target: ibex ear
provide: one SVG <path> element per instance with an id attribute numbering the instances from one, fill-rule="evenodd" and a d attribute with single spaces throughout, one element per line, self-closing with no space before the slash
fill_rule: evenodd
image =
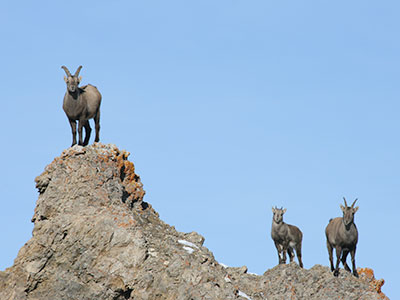
<path id="1" fill-rule="evenodd" d="M 272 212 L 275 213 L 275 209 L 276 208 L 272 207 Z"/>
<path id="2" fill-rule="evenodd" d="M 340 207 L 343 212 L 345 211 L 345 208 L 341 203 Z"/>
<path id="3" fill-rule="evenodd" d="M 285 207 L 283 210 L 283 215 L 287 210 Z"/>
<path id="4" fill-rule="evenodd" d="M 64 77 L 64 81 L 67 82 L 68 82 L 68 79 L 65 75 Z"/>
<path id="5" fill-rule="evenodd" d="M 358 206 L 354 208 L 353 209 L 353 213 L 356 213 L 358 211 L 359 207 Z"/>
<path id="6" fill-rule="evenodd" d="M 81 82 L 82 78 L 82 76 L 79 76 L 79 82 Z"/>

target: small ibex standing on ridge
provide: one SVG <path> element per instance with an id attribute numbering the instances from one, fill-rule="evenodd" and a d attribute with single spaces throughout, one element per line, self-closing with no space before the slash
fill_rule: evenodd
<path id="1" fill-rule="evenodd" d="M 91 128 L 89 123 L 89 119 L 93 118 L 95 123 L 96 136 L 95 137 L 95 142 L 99 142 L 100 120 L 100 113 L 101 95 L 95 86 L 89 84 L 85 86 L 81 87 L 78 86 L 81 80 L 81 77 L 77 78 L 82 67 L 80 65 L 73 76 L 66 67 L 62 66 L 67 76 L 64 79 L 67 85 L 67 90 L 64 97 L 63 104 L 63 108 L 69 120 L 72 131 L 73 140 L 71 146 L 76 145 L 76 121 L 80 122 L 78 125 L 79 145 L 85 146 L 88 144 L 91 132 Z M 85 127 L 85 140 L 82 139 L 82 127 Z"/>
<path id="2" fill-rule="evenodd" d="M 340 205 L 341 209 L 343 213 L 343 217 L 339 217 L 331 219 L 325 230 L 327 241 L 327 246 L 331 269 L 336 277 L 339 275 L 339 264 L 341 260 L 346 271 L 351 271 L 346 262 L 347 255 L 350 251 L 351 256 L 353 273 L 354 276 L 358 277 L 355 262 L 355 257 L 356 247 L 358 240 L 358 233 L 356 225 L 354 223 L 354 215 L 357 211 L 359 207 L 354 207 L 355 202 L 356 204 L 357 198 L 349 208 L 345 198 L 343 197 L 346 206 Z M 335 269 L 333 263 L 333 248 L 336 248 L 336 255 L 337 259 Z"/>
<path id="3" fill-rule="evenodd" d="M 293 225 L 290 225 L 283 222 L 283 215 L 286 211 L 286 209 L 273 207 L 272 210 L 273 214 L 273 218 L 271 230 L 271 236 L 274 241 L 278 254 L 279 260 L 279 264 L 286 264 L 286 252 L 288 253 L 291 263 L 294 259 L 294 250 L 295 248 L 300 267 L 303 268 L 301 248 L 302 246 L 302 233 L 299 228 Z"/>

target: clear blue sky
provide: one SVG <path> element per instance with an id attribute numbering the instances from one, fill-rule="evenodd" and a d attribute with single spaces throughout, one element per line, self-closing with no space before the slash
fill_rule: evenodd
<path id="1" fill-rule="evenodd" d="M 400 298 L 398 274 L 400 175 L 400 38 L 399 1 L 247 1 L 241 0 L 161 1 L 2 1 L 0 5 L 1 117 L 1 137 L 0 270 L 11 266 L 20 248 L 31 236 L 33 226 L 30 222 L 38 195 L 34 185 L 34 178 L 71 143 L 70 128 L 61 106 L 65 88 L 61 65 L 66 65 L 73 72 L 82 64 L 83 84 L 93 83 L 103 94 L 101 142 L 114 144 L 129 151 L 146 190 L 145 200 L 152 204 L 164 221 L 183 232 L 196 231 L 205 236 L 205 244 L 220 262 L 232 266 L 248 265 L 249 271 L 260 274 L 277 264 L 278 258 L 270 236 L 271 206 L 286 206 L 285 221 L 300 227 L 304 234 L 303 259 L 306 269 L 318 264 L 328 265 L 324 231 L 329 219 L 341 215 L 340 206 L 344 195 L 350 201 L 359 198 L 356 220 L 360 236 L 356 258 L 357 266 L 374 268 L 376 277 L 386 279 L 383 291 L 394 300 Z"/>

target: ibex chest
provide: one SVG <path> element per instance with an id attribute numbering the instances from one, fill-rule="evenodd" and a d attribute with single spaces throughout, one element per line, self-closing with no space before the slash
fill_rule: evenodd
<path id="1" fill-rule="evenodd" d="M 77 120 L 85 113 L 85 109 L 86 107 L 83 102 L 79 97 L 76 99 L 69 97 L 65 96 L 63 104 L 63 109 L 66 114 L 70 119 Z"/>
<path id="2" fill-rule="evenodd" d="M 272 225 L 271 232 L 271 236 L 273 240 L 280 241 L 284 241 L 286 238 L 287 240 L 288 232 L 288 228 L 286 224 L 279 224 L 273 223 Z"/>
<path id="3" fill-rule="evenodd" d="M 356 240 L 357 242 L 358 237 L 358 233 L 355 227 L 353 225 L 351 228 L 347 230 L 345 228 L 343 231 L 339 231 L 338 235 L 339 235 L 342 240 L 348 242 L 346 243 L 353 244 Z"/>

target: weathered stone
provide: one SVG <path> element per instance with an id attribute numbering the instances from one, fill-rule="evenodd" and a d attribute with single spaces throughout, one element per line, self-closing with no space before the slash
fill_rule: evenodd
<path id="1" fill-rule="evenodd" d="M 369 271 L 362 271 L 359 279 L 344 271 L 336 279 L 326 267 L 317 265 L 309 270 L 299 268 L 295 263 L 277 266 L 260 276 L 247 273 L 247 267 L 234 268 L 224 267 L 216 262 L 212 253 L 203 245 L 204 237 L 195 232 L 181 233 L 163 222 L 149 204 L 143 201 L 145 192 L 133 164 L 127 160 L 129 154 L 113 145 L 96 144 L 88 147 L 75 146 L 66 150 L 49 165 L 42 174 L 35 179 L 39 196 L 32 220 L 34 224 L 33 236 L 20 250 L 13 266 L 0 273 L 0 299 L 10 300 L 63 299 L 85 300 L 170 299 L 280 299 L 380 299 L 383 281 L 375 280 Z"/>

